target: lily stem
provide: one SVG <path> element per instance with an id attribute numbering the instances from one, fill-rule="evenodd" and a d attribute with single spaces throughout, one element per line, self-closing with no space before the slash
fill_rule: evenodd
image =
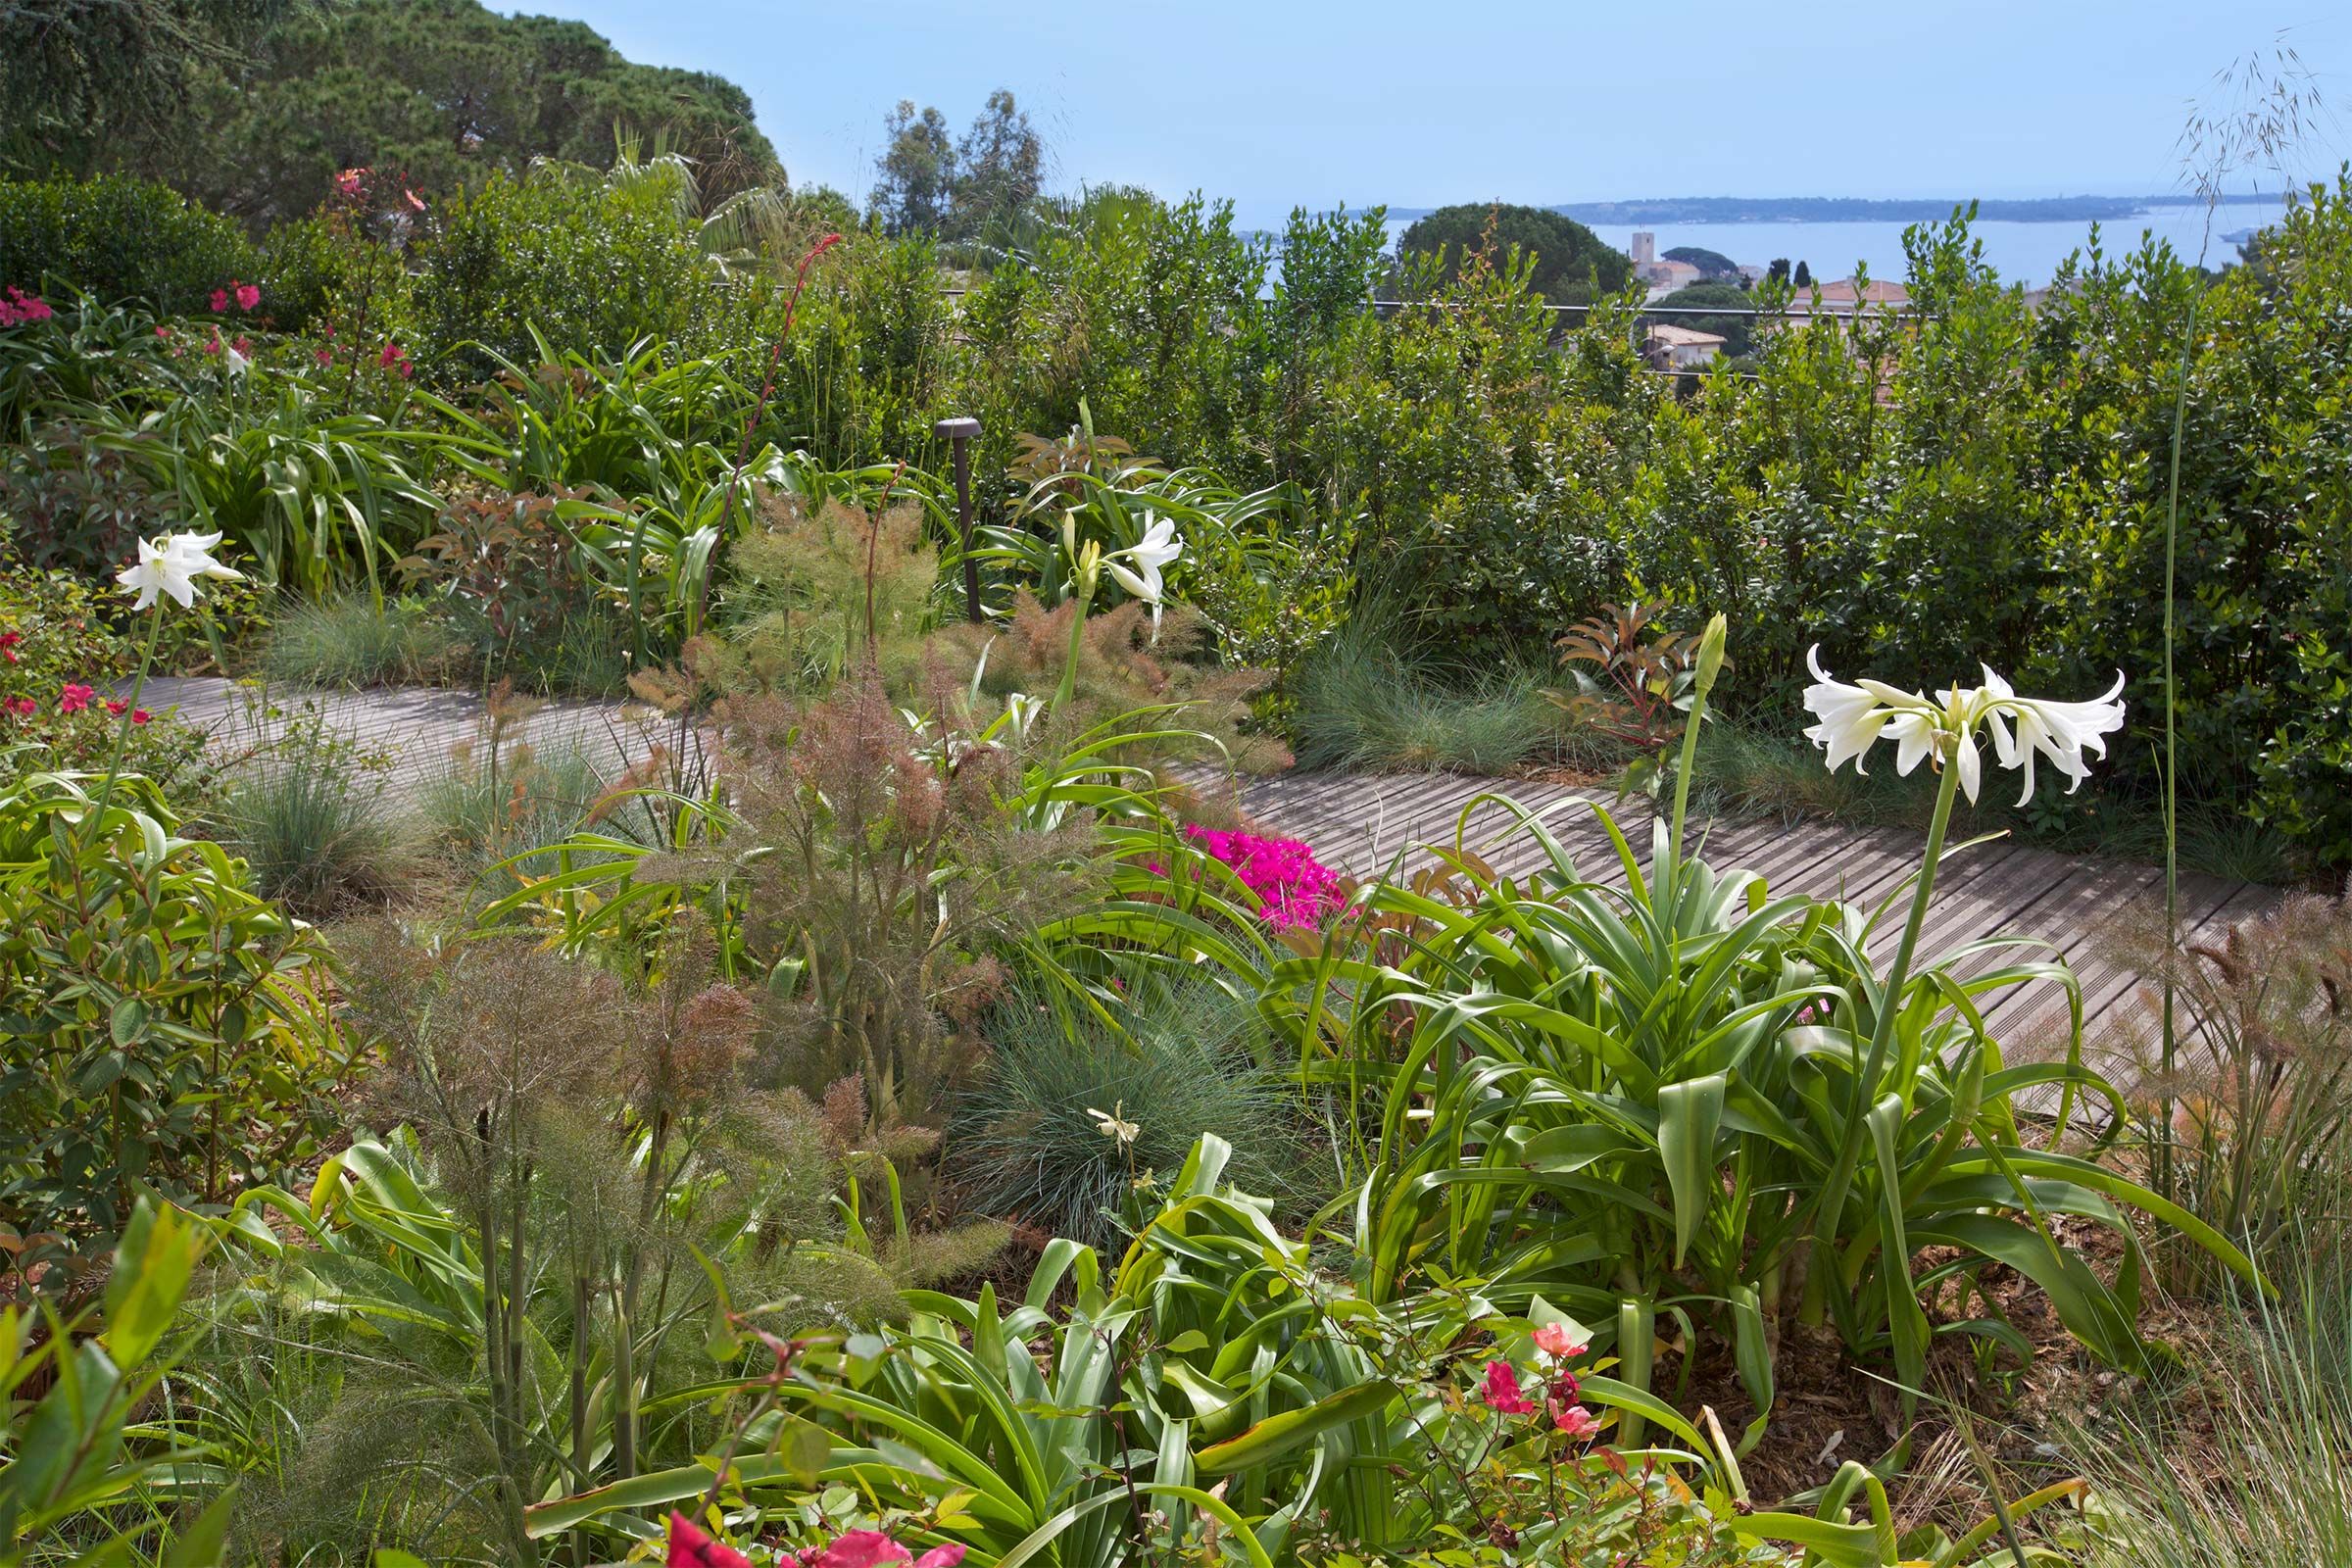
<path id="1" fill-rule="evenodd" d="M 1817 1258 L 1808 1275 L 1803 1316 L 1808 1325 L 1820 1322 L 1821 1302 L 1837 1270 L 1836 1238 L 1859 1157 L 1864 1127 L 1885 1063 L 1926 915 L 1956 797 L 1960 770 L 1956 759 L 1943 759 L 1939 789 L 1909 913 L 1892 963 L 1878 996 L 1869 1050 L 1847 1112 L 1838 1156 L 1824 1187 L 1814 1232 Z M 1960 737 L 1958 744 L 1974 744 L 1970 737 Z"/>

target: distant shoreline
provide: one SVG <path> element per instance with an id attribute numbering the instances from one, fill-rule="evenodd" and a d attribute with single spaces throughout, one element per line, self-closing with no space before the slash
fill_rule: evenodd
<path id="1" fill-rule="evenodd" d="M 1780 198 L 1703 197 L 1558 204 L 1548 209 L 1587 224 L 1708 224 L 1874 221 L 1936 222 L 1949 219 L 1967 201 L 1938 199 Z M 2139 197 L 2090 195 L 2016 200 L 1979 200 L 1978 220 L 2016 222 L 2073 222 L 2130 219 L 2155 208 L 2193 205 L 2202 199 L 2186 193 Z M 2278 194 L 2232 193 L 2219 198 L 2224 206 L 2278 202 Z M 1389 207 L 1386 214 L 1393 220 L 1412 220 L 1435 209 Z"/>

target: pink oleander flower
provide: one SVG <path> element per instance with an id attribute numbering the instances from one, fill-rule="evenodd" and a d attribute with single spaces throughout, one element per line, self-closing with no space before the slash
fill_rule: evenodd
<path id="1" fill-rule="evenodd" d="M 1549 1407 L 1554 1428 L 1573 1439 L 1590 1439 L 1598 1433 L 1599 1425 L 1589 1409 L 1578 1403 L 1563 1403 L 1554 1399 Z"/>
<path id="2" fill-rule="evenodd" d="M 1508 1362 L 1499 1360 L 1487 1364 L 1483 1396 L 1488 1404 L 1499 1414 L 1522 1415 L 1532 1413 L 1536 1406 L 1523 1394 L 1515 1371 Z"/>
<path id="3" fill-rule="evenodd" d="M 261 291 L 257 284 L 241 283 L 235 289 L 235 300 L 240 310 L 249 313 L 258 308 L 261 298 Z"/>
<path id="4" fill-rule="evenodd" d="M 670 1514 L 667 1543 L 664 1560 L 665 1568 L 753 1568 L 750 1559 L 732 1547 L 713 1538 L 674 1509 Z"/>
<path id="5" fill-rule="evenodd" d="M 217 288 L 210 297 L 210 306 L 213 314 L 225 314 L 230 298 L 227 288 Z"/>
<path id="6" fill-rule="evenodd" d="M 88 684 L 67 683 L 61 689 L 59 704 L 59 712 L 69 714 L 84 710 L 91 706 L 95 690 Z"/>
<path id="7" fill-rule="evenodd" d="M 1546 1356 L 1556 1360 L 1571 1360 L 1580 1358 L 1588 1352 L 1589 1346 L 1575 1341 L 1569 1329 L 1564 1324 L 1548 1323 L 1536 1328 L 1533 1338 L 1536 1348 Z"/>

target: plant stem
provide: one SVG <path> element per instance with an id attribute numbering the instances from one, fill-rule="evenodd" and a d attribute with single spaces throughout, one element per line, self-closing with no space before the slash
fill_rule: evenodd
<path id="1" fill-rule="evenodd" d="M 1875 1010 L 1871 1044 L 1848 1109 L 1838 1157 L 1825 1184 L 1814 1231 L 1817 1257 L 1808 1275 L 1803 1321 L 1819 1323 L 1821 1302 L 1837 1270 L 1836 1239 L 1847 1194 L 1858 1163 L 1863 1129 L 1891 1040 L 1914 955 L 1933 893 L 1935 878 L 1956 798 L 1959 770 L 1956 759 L 1941 759 L 1941 778 L 1922 865 L 1904 929 Z M 1963 737 L 1960 744 L 1973 744 L 1973 738 Z"/>
<path id="2" fill-rule="evenodd" d="M 1082 572 L 1074 599 L 1075 607 L 1063 670 L 1053 702 L 1053 713 L 1057 719 L 1066 716 L 1066 710 L 1073 697 L 1082 645 L 1083 629 L 1089 611 L 1096 580 L 1091 574 Z"/>
<path id="3" fill-rule="evenodd" d="M 2158 1193 L 2169 1200 L 2174 1196 L 2173 1081 L 2177 1055 L 2176 978 L 2179 909 L 2177 789 L 2176 581 L 2180 465 L 2188 388 L 2202 288 L 2192 297 L 2182 341 L 2173 425 L 2168 487 L 2163 608 L 2163 671 L 2165 706 L 2162 775 L 2164 791 L 2166 960 L 2161 982 L 2161 1118 L 2156 1153 Z"/>
<path id="4" fill-rule="evenodd" d="M 128 737 L 159 640 L 163 608 L 160 599 L 151 610 L 140 662 L 129 696 L 122 711 L 108 768 L 90 817 L 93 824 L 102 820 L 111 799 L 112 790 L 120 774 Z"/>

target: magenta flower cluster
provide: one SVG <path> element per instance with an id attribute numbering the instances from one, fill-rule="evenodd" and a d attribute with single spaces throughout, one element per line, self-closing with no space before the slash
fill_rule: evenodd
<path id="1" fill-rule="evenodd" d="M 1312 928 L 1346 901 L 1338 874 L 1315 859 L 1310 848 L 1302 841 L 1214 830 L 1194 823 L 1186 828 L 1188 837 L 1200 844 L 1211 857 L 1234 869 L 1247 888 L 1259 900 L 1259 917 L 1276 929 Z"/>
<path id="2" fill-rule="evenodd" d="M 17 325 L 50 318 L 54 314 L 52 308 L 37 295 L 26 296 L 19 287 L 11 286 L 6 289 L 5 297 L 0 299 L 0 327 Z"/>

